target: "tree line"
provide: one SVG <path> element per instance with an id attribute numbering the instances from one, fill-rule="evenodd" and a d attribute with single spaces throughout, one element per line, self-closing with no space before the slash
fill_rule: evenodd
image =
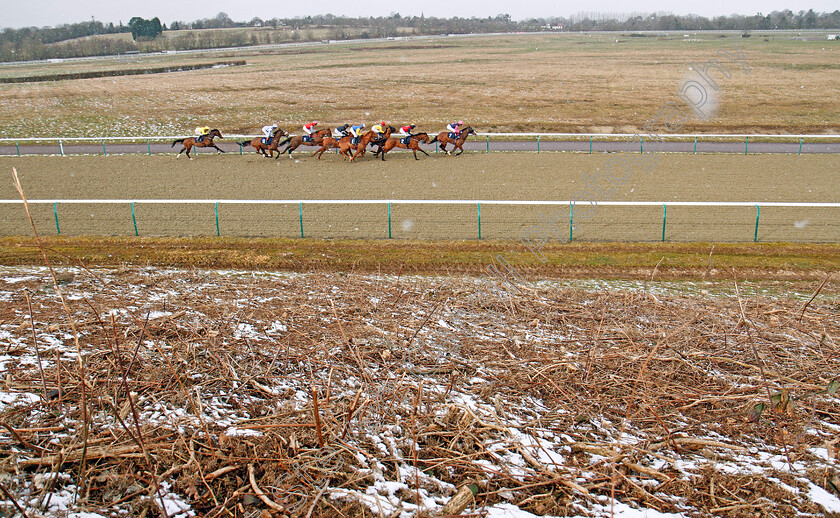
<path id="1" fill-rule="evenodd" d="M 187 22 L 176 21 L 167 26 L 156 17 L 151 20 L 135 17 L 126 25 L 93 21 L 49 27 L 6 28 L 0 31 L 0 61 L 9 61 L 106 55 L 130 52 L 147 52 L 280 43 L 313 40 L 325 34 L 331 39 L 394 37 L 405 33 L 424 35 L 505 32 L 517 31 L 530 32 L 549 30 L 562 31 L 645 31 L 734 30 L 747 32 L 755 30 L 840 29 L 840 10 L 819 13 L 812 10 L 796 12 L 785 10 L 749 16 L 735 15 L 708 18 L 694 15 L 648 14 L 582 13 L 569 17 L 534 18 L 518 21 L 505 14 L 480 18 L 442 18 L 419 16 L 401 16 L 398 12 L 384 17 L 347 17 L 328 14 L 293 18 L 252 19 L 248 21 L 234 21 L 223 11 L 214 17 Z M 201 29 L 230 29 L 248 27 L 271 27 L 277 31 L 244 32 L 195 31 Z M 96 36 L 131 32 L 132 40 Z"/>

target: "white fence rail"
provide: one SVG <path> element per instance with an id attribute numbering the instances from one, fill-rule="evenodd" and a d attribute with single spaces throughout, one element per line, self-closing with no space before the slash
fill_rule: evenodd
<path id="1" fill-rule="evenodd" d="M 166 141 L 195 136 L 189 135 L 155 136 L 129 136 L 125 137 L 117 136 L 89 137 L 4 137 L 0 138 L 0 142 L 22 142 L 92 142 L 99 143 L 103 141 L 129 142 Z M 678 139 L 735 139 L 739 140 L 747 138 L 772 139 L 820 139 L 831 140 L 840 139 L 840 134 L 713 134 L 700 133 L 696 134 L 661 134 L 657 136 L 663 140 Z M 645 139 L 646 135 L 635 133 L 567 133 L 535 132 L 511 133 L 489 133 L 477 132 L 477 136 L 490 137 L 535 138 L 539 137 L 579 139 L 594 138 L 604 139 L 611 138 L 624 139 L 633 137 Z M 262 134 L 231 134 L 224 137 L 226 139 L 251 139 L 263 136 Z"/>
<path id="2" fill-rule="evenodd" d="M 574 240 L 576 206 L 580 206 L 591 209 L 592 205 L 628 207 L 662 207 L 662 224 L 661 241 L 666 241 L 667 207 L 755 207 L 754 241 L 758 241 L 761 208 L 827 208 L 840 209 L 840 203 L 834 202 L 732 202 L 710 201 L 623 201 L 611 200 L 582 202 L 577 200 L 451 200 L 429 199 L 274 199 L 34 199 L 27 202 L 32 205 L 52 205 L 57 235 L 61 233 L 58 205 L 103 204 L 130 205 L 134 236 L 140 236 L 134 206 L 138 204 L 197 205 L 201 204 L 214 206 L 216 236 L 220 236 L 219 205 L 289 205 L 298 207 L 299 233 L 301 238 L 306 237 L 304 230 L 304 205 L 374 205 L 387 206 L 387 237 L 392 238 L 392 205 L 466 205 L 476 207 L 477 239 L 482 239 L 481 206 L 568 206 L 568 221 L 569 241 Z M 543 240 L 549 230 L 537 228 L 546 223 L 542 218 L 539 223 L 530 226 L 518 238 L 524 242 L 533 243 L 533 235 Z M 19 205 L 24 202 L 19 199 L 0 200 L 0 205 Z M 840 236 L 834 237 L 828 235 L 830 241 L 840 241 Z"/>

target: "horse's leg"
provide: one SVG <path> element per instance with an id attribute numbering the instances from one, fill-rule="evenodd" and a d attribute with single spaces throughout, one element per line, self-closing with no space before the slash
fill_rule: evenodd
<path id="1" fill-rule="evenodd" d="M 186 151 L 186 155 L 190 160 L 194 159 L 190 156 L 190 152 L 192 148 L 192 146 L 187 146 L 185 147 Z"/>
<path id="2" fill-rule="evenodd" d="M 225 152 L 216 146 L 214 142 L 212 145 L 213 148 L 217 150 L 218 153 L 225 153 Z"/>
<path id="3" fill-rule="evenodd" d="M 176 159 L 180 157 L 182 153 L 186 150 L 186 147 L 183 147 L 179 152 L 177 156 L 176 154 Z"/>

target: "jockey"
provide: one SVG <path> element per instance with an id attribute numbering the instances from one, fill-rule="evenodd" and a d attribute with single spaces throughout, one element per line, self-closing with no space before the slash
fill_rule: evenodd
<path id="1" fill-rule="evenodd" d="M 371 129 L 374 133 L 377 139 L 379 139 L 383 137 L 388 127 L 386 122 L 383 121 L 371 127 Z"/>
<path id="2" fill-rule="evenodd" d="M 209 126 L 205 126 L 201 127 L 196 127 L 195 129 L 195 133 L 198 137 L 194 140 L 197 142 L 202 142 L 204 137 L 210 133 L 211 129 Z"/>
<path id="3" fill-rule="evenodd" d="M 311 122 L 303 125 L 303 129 L 307 136 L 311 138 L 314 128 L 320 123 L 317 121 L 313 121 Z"/>
<path id="4" fill-rule="evenodd" d="M 349 131 L 352 136 L 357 138 L 361 136 L 362 130 L 365 126 L 365 124 L 358 124 L 360 125 L 355 125 L 351 126 Z"/>
<path id="5" fill-rule="evenodd" d="M 407 125 L 400 127 L 400 132 L 397 136 L 404 137 L 408 137 L 412 136 L 411 131 L 417 126 L 414 124 L 409 124 L 411 125 Z"/>
<path id="6" fill-rule="evenodd" d="M 456 123 L 452 123 L 447 126 L 447 131 L 455 135 L 456 137 L 459 136 L 461 131 L 460 128 L 464 123 L 463 121 L 459 121 Z"/>
<path id="7" fill-rule="evenodd" d="M 280 127 L 275 122 L 274 124 L 265 126 L 261 129 L 264 135 L 264 144 L 270 144 L 273 137 L 276 131 Z"/>
<path id="8" fill-rule="evenodd" d="M 340 126 L 339 126 L 334 129 L 333 134 L 334 138 L 341 138 L 348 135 L 350 126 L 349 124 L 344 124 Z"/>

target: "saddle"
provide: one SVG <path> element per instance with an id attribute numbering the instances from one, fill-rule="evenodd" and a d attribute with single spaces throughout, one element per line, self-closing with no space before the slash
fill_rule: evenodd
<path id="1" fill-rule="evenodd" d="M 305 142 L 313 142 L 314 140 L 312 136 L 310 135 L 306 135 L 302 136 L 302 141 Z"/>
<path id="2" fill-rule="evenodd" d="M 402 138 L 401 137 L 400 142 L 404 145 L 409 145 L 411 137 L 412 136 L 407 136 Z"/>
<path id="3" fill-rule="evenodd" d="M 263 137 L 261 140 L 262 144 L 269 145 L 270 145 L 271 141 L 272 141 L 272 137 Z"/>
<path id="4" fill-rule="evenodd" d="M 351 142 L 352 145 L 356 145 L 360 142 L 361 138 L 362 137 L 352 137 Z"/>
<path id="5" fill-rule="evenodd" d="M 457 140 L 458 138 L 458 134 L 451 132 L 448 135 L 449 138 L 453 140 Z"/>

